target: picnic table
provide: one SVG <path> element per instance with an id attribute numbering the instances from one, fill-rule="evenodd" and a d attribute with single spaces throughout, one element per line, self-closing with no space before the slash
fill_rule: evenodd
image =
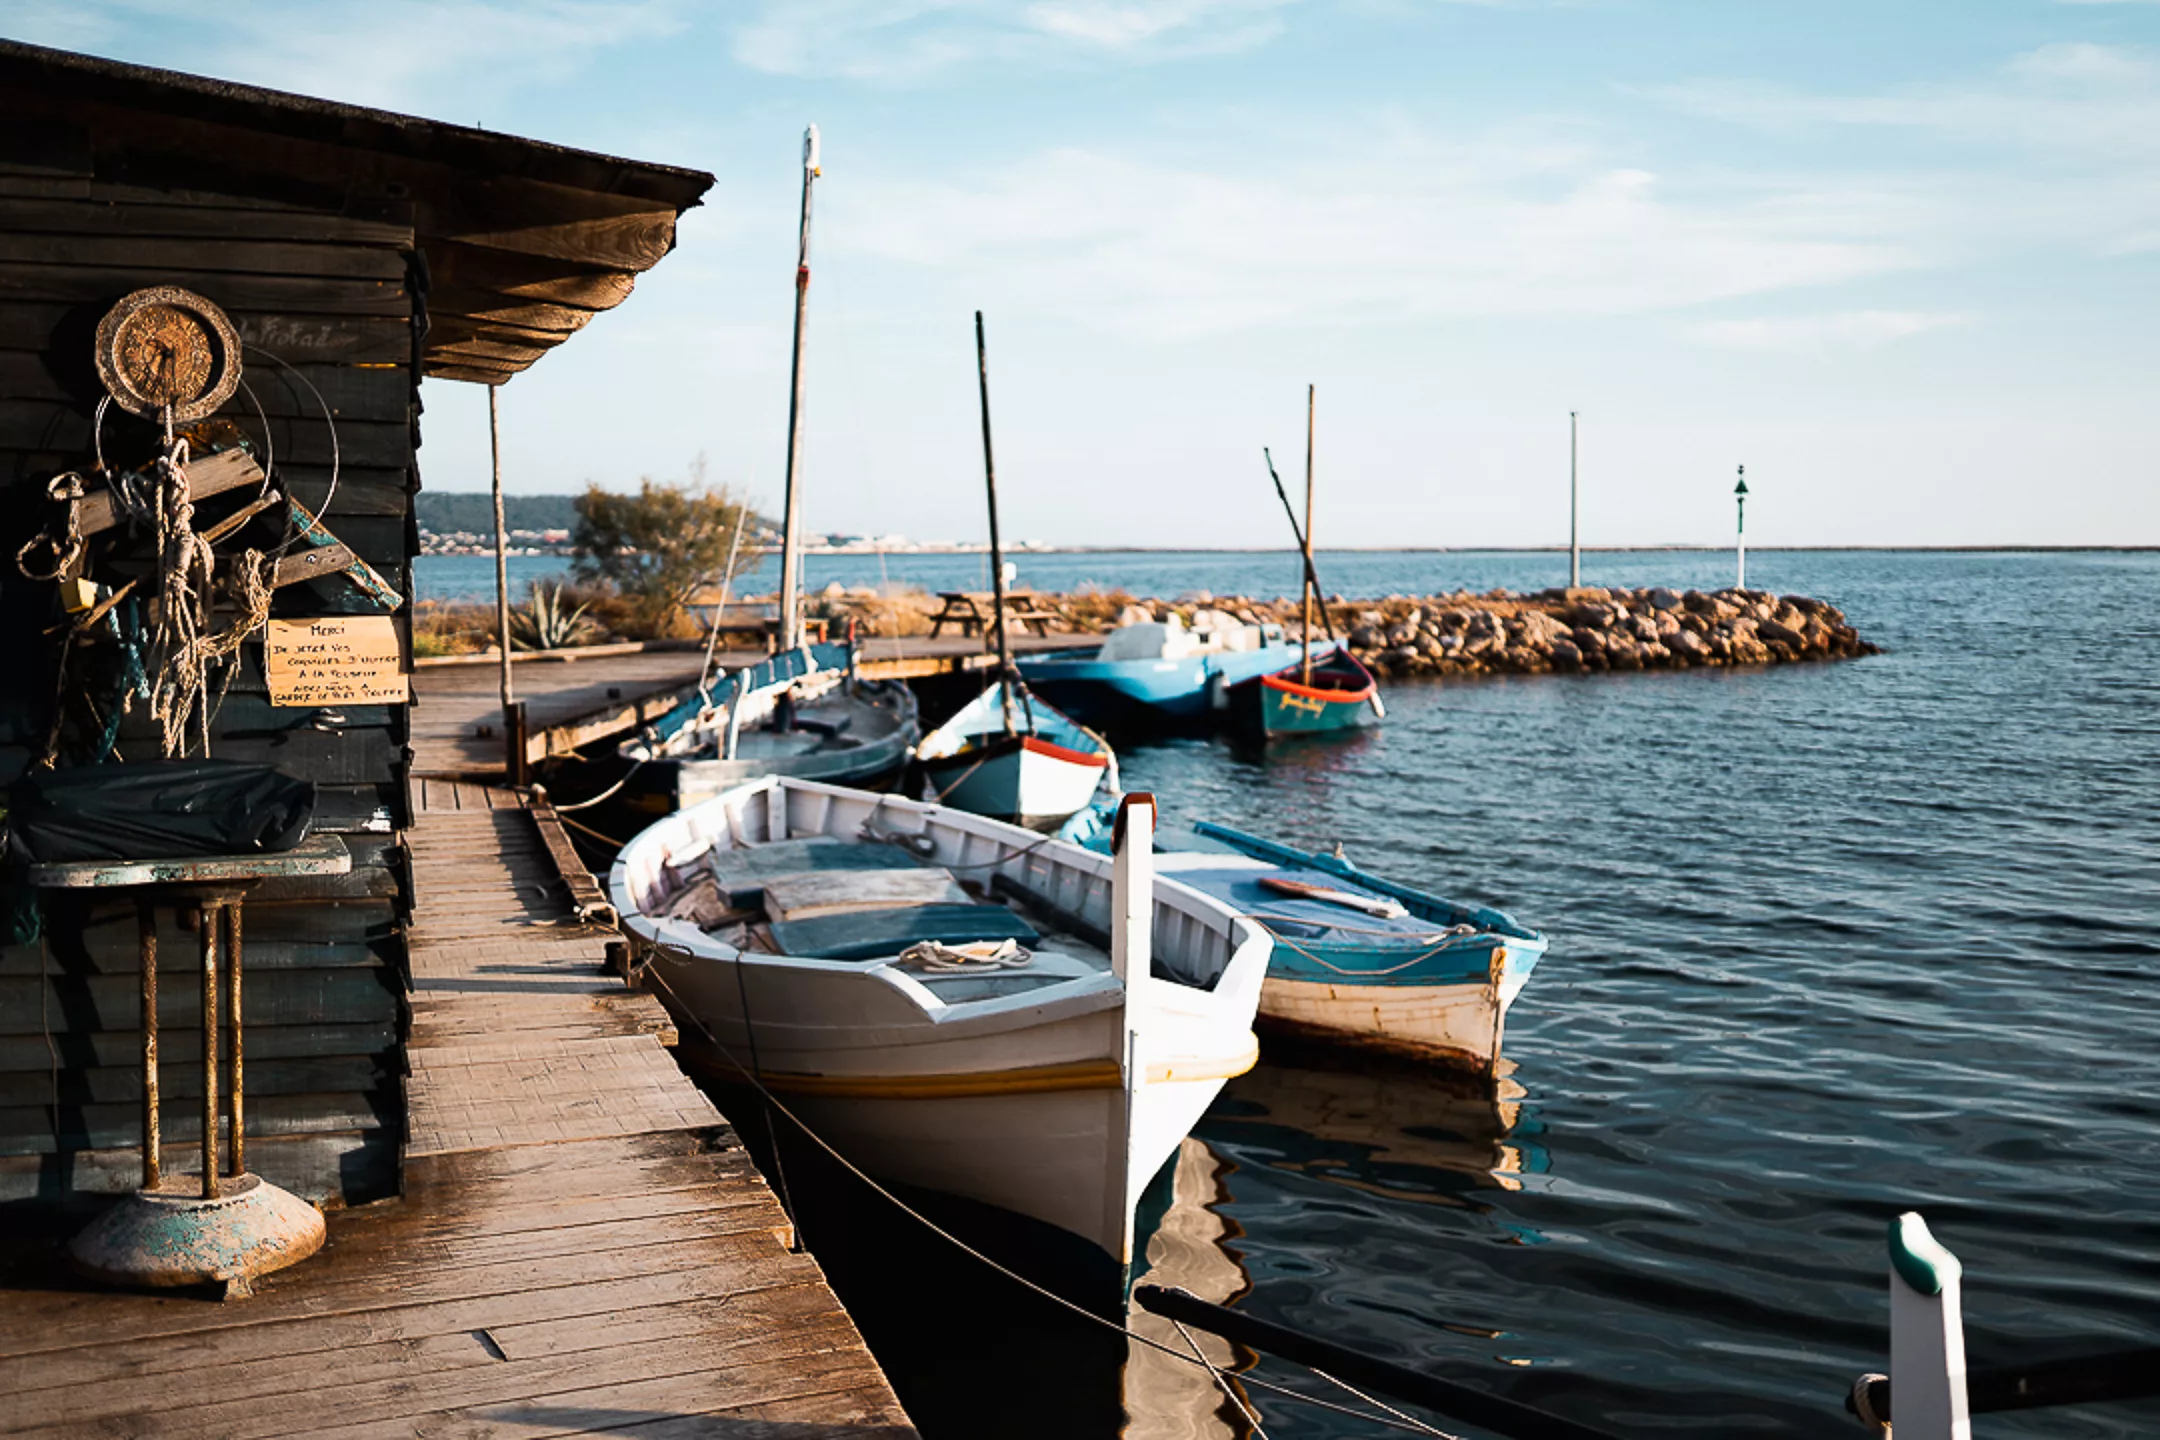
<path id="1" fill-rule="evenodd" d="M 947 623 L 957 625 L 964 636 L 978 636 L 987 633 L 995 598 L 988 592 L 937 592 L 943 608 L 932 617 L 931 639 L 937 638 Z M 1016 625 L 1024 629 L 1032 628 L 1037 635 L 1048 635 L 1049 623 L 1060 618 L 1055 612 L 1041 607 L 1034 592 L 1008 592 L 1006 599 L 1006 617 L 1008 625 Z"/>

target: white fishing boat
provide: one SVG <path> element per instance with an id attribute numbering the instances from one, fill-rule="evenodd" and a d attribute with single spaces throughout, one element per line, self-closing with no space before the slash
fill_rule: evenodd
<path id="1" fill-rule="evenodd" d="M 924 738 L 914 751 L 924 777 L 924 798 L 1033 829 L 1054 829 L 1100 797 L 1115 797 L 1121 789 L 1116 758 L 1108 742 L 1011 681 L 999 681 Z"/>
<path id="2" fill-rule="evenodd" d="M 652 951 L 651 978 L 682 1019 L 686 1059 L 749 1067 L 818 1133 L 872 1175 L 997 1206 L 1071 1232 L 1129 1267 L 1137 1200 L 1226 1081 L 1258 1058 L 1252 1024 L 1271 949 L 1267 935 L 1224 903 L 1153 874 L 1153 798 L 1126 797 L 1117 853 L 1106 857 L 1018 827 L 931 803 L 772 776 L 732 790 L 653 825 L 625 847 L 610 873 L 610 891 L 628 929 Z"/>

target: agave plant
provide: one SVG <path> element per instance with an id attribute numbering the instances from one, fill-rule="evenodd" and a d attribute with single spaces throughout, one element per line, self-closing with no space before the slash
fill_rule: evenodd
<path id="1" fill-rule="evenodd" d="M 565 587 L 559 583 L 552 586 L 534 580 L 530 585 L 528 603 L 513 609 L 510 618 L 511 640 L 514 648 L 524 650 L 548 650 L 573 647 L 588 642 L 596 635 L 598 628 L 586 615 L 587 603 L 571 603 Z"/>

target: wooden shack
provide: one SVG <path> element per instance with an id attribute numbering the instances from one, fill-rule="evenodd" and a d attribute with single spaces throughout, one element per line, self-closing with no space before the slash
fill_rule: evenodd
<path id="1" fill-rule="evenodd" d="M 223 307 L 243 341 L 244 383 L 212 420 L 404 599 L 392 613 L 408 671 L 422 377 L 503 384 L 629 294 L 635 278 L 672 249 L 678 216 L 709 188 L 713 177 L 404 116 L 22 45 L 0 42 L 0 613 L 0 784 L 52 756 L 60 765 L 156 757 L 161 746 L 140 704 L 120 720 L 115 746 L 102 743 L 129 679 L 61 662 L 67 629 L 52 583 L 29 578 L 13 557 L 55 524 L 52 477 L 138 464 L 158 427 L 107 409 L 91 350 L 99 321 L 121 297 L 148 287 L 181 286 Z M 258 1174 L 319 1202 L 359 1201 L 395 1190 L 401 1127 L 398 1040 L 405 981 L 400 933 L 409 903 L 407 704 L 286 707 L 269 703 L 259 640 L 244 645 L 209 737 L 212 756 L 267 761 L 318 786 L 315 828 L 343 834 L 355 862 L 346 878 L 267 881 L 247 902 L 247 1155 Z M 110 902 L 48 901 L 40 939 L 0 947 L 0 1202 L 129 1189 L 137 1180 L 139 1082 L 135 912 Z M 165 987 L 164 1137 L 181 1148 L 196 1131 L 201 1084 L 190 986 Z M 334 575 L 276 590 L 274 617 L 385 613 Z M 193 940 L 171 931 L 169 954 L 191 956 Z"/>

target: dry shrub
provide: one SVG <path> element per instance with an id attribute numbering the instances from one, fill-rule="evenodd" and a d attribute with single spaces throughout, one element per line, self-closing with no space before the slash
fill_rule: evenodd
<path id="1" fill-rule="evenodd" d="M 477 653 L 488 648 L 495 639 L 496 616 L 493 605 L 461 601 L 421 600 L 414 603 L 412 620 L 413 648 L 416 658 Z"/>

